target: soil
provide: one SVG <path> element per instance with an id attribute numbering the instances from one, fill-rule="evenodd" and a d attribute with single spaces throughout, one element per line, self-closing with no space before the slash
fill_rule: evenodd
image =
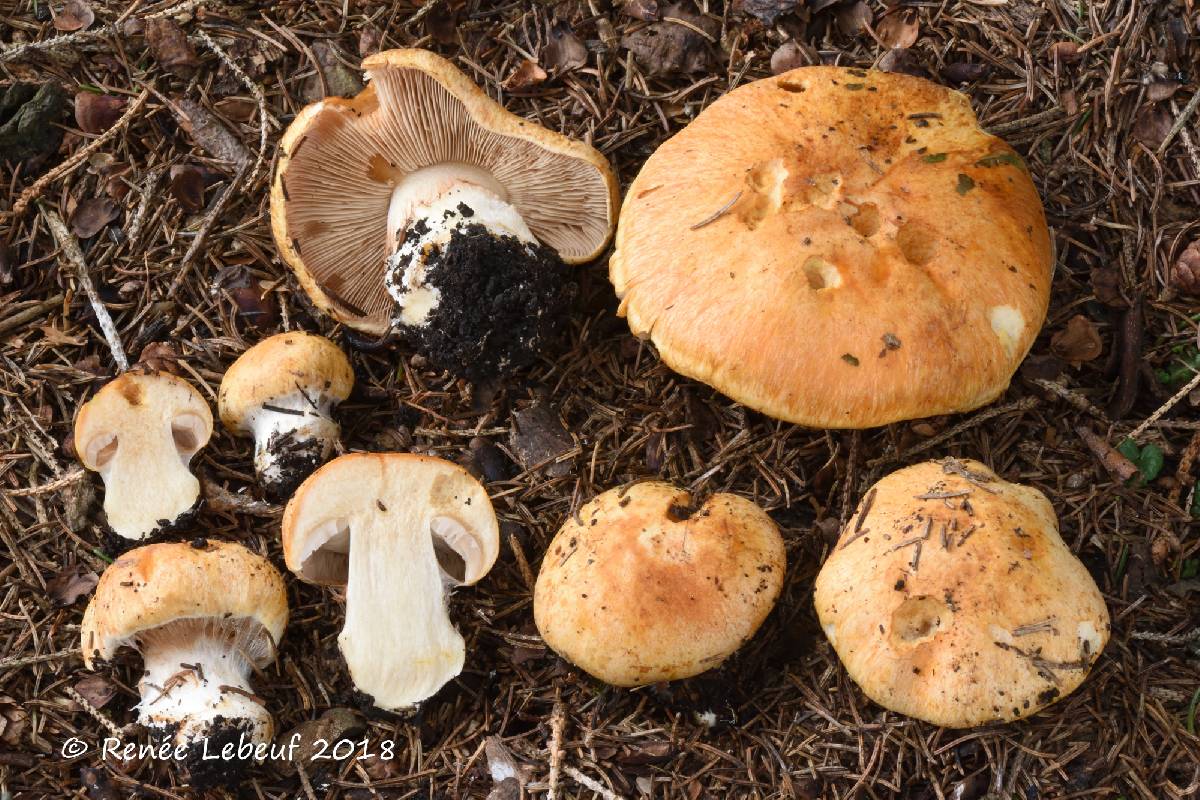
<path id="1" fill-rule="evenodd" d="M 439 303 L 422 326 L 398 326 L 398 332 L 417 353 L 427 358 L 431 364 L 471 380 L 480 381 L 508 375 L 531 364 L 563 339 L 561 334 L 578 287 L 570 280 L 571 271 L 552 248 L 542 245 L 530 245 L 510 236 L 496 236 L 478 223 L 455 228 L 448 243 L 429 253 L 426 270 L 428 284 L 440 290 Z M 406 239 L 424 234 L 423 222 L 417 222 L 406 234 Z"/>
<path id="2" fill-rule="evenodd" d="M 181 759 L 172 759 L 181 775 L 186 775 L 192 786 L 201 791 L 220 786 L 235 787 L 244 777 L 247 770 L 254 762 L 253 757 L 237 757 L 238 746 L 247 743 L 253 748 L 254 742 L 251 736 L 253 725 L 245 719 L 229 718 L 217 715 L 208 727 L 207 735 L 193 737 L 184 749 Z M 168 751 L 174 756 L 179 723 L 172 723 L 161 726 L 151 726 L 148 730 L 149 741 L 155 745 L 169 744 Z M 222 749 L 230 745 L 233 758 L 223 758 Z M 251 749 L 243 748 L 246 752 L 253 753 Z"/>
<path id="3" fill-rule="evenodd" d="M 312 438 L 297 439 L 292 431 L 282 432 L 276 431 L 268 441 L 265 449 L 275 456 L 275 468 L 271 471 L 274 477 L 270 478 L 259 476 L 264 495 L 273 502 L 285 503 L 304 480 L 323 464 L 332 448 L 326 442 Z"/>

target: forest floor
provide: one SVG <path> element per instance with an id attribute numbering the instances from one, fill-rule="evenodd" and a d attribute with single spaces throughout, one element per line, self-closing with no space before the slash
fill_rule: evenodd
<path id="1" fill-rule="evenodd" d="M 160 763 L 98 757 L 107 726 L 133 722 L 139 659 L 122 657 L 111 672 L 88 673 L 79 658 L 79 625 L 91 588 L 109 560 L 98 476 L 81 472 L 69 443 L 75 410 L 118 370 L 69 247 L 77 240 L 97 297 L 111 312 L 128 359 L 178 371 L 212 400 L 225 368 L 252 342 L 287 327 L 328 333 L 351 354 L 359 386 L 341 410 L 349 449 L 428 452 L 484 469 L 503 527 L 503 554 L 486 580 L 455 595 L 455 614 L 468 645 L 467 670 L 409 720 L 373 714 L 359 740 L 396 742 L 398 757 L 261 767 L 228 795 L 250 798 L 634 797 L 873 798 L 1176 798 L 1200 796 L 1200 638 L 1200 563 L 1197 392 L 1156 413 L 1200 368 L 1194 277 L 1173 267 L 1200 231 L 1199 7 L 1191 0 L 958 0 L 888 3 L 845 0 L 745 0 L 502 2 L 117 2 L 0 0 L 0 93 L 16 80 L 61 85 L 66 110 L 42 125 L 50 152 L 0 163 L 0 630 L 0 798 L 188 797 Z M 579 301 L 560 355 L 490 386 L 470 386 L 429 369 L 402 348 L 369 349 L 316 312 L 277 257 L 269 229 L 268 189 L 277 138 L 307 102 L 360 89 L 360 57 L 388 47 L 427 47 L 448 57 L 513 112 L 593 144 L 610 158 L 625 187 L 654 148 L 730 89 L 783 68 L 820 63 L 910 71 L 965 91 L 984 125 L 1020 151 L 1042 194 L 1058 254 L 1049 316 L 1028 360 L 998 402 L 973 413 L 855 432 L 810 430 L 770 420 L 668 370 L 619 317 L 603 259 L 578 271 Z M 848 678 L 814 619 L 812 581 L 842 522 L 874 480 L 903 464 L 949 455 L 974 458 L 1053 497 L 1065 538 L 1100 585 L 1113 619 L 1112 639 L 1085 684 L 1068 698 L 1022 722 L 954 732 L 901 717 L 870 703 Z M 557 528 L 578 505 L 606 488 L 653 475 L 699 492 L 732 491 L 760 502 L 782 527 L 790 566 L 780 603 L 753 640 L 721 669 L 689 681 L 628 691 L 605 688 L 548 652 L 532 626 L 530 577 Z M 277 665 L 255 680 L 283 732 L 337 730 L 324 711 L 352 704 L 351 686 L 336 646 L 342 607 L 336 593 L 289 580 L 292 615 Z M 243 542 L 282 565 L 276 509 L 257 517 L 229 497 L 254 494 L 249 444 L 219 428 L 194 463 L 210 494 L 195 527 L 206 536 Z M 527 468 L 513 447 L 513 418 L 537 406 L 531 425 L 561 426 L 558 469 Z M 1109 472 L 1130 434 L 1122 450 L 1142 474 L 1128 483 Z M 512 759 L 519 779 L 497 787 L 488 768 Z M 62 755 L 70 736 L 88 745 L 84 756 Z"/>

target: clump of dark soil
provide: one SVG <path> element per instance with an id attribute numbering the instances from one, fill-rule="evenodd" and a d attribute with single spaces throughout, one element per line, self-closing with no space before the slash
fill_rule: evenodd
<path id="1" fill-rule="evenodd" d="M 151 741 L 157 746 L 165 743 L 171 746 L 171 753 L 182 755 L 180 759 L 172 759 L 194 789 L 202 790 L 222 786 L 234 786 L 243 778 L 247 770 L 253 763 L 253 727 L 249 720 L 219 716 L 213 718 L 206 736 L 197 736 L 188 743 L 182 753 L 175 749 L 177 733 L 180 727 L 178 723 L 149 727 Z M 226 745 L 232 745 L 228 753 L 222 752 Z M 237 752 L 240 745 L 243 752 Z"/>
<path id="2" fill-rule="evenodd" d="M 158 543 L 179 541 L 195 526 L 205 502 L 204 498 L 200 496 L 192 507 L 182 513 L 173 520 L 159 520 L 156 528 L 145 536 L 139 539 L 126 538 L 117 533 L 105 522 L 100 534 L 102 550 L 111 557 L 115 558 L 132 549 Z"/>
<path id="3" fill-rule="evenodd" d="M 284 502 L 289 499 L 302 482 L 324 462 L 328 456 L 326 442 L 313 438 L 297 438 L 293 431 L 273 433 L 265 447 L 276 459 L 275 468 L 259 477 L 265 496 L 273 502 Z"/>
<path id="4" fill-rule="evenodd" d="M 576 285 L 569 279 L 570 271 L 552 248 L 539 244 L 529 245 L 513 237 L 494 235 L 481 225 L 473 224 L 454 230 L 448 243 L 429 255 L 427 265 L 427 282 L 440 291 L 439 303 L 422 326 L 399 326 L 399 333 L 422 355 L 438 367 L 474 381 L 486 379 L 532 364 L 539 354 L 550 349 L 566 325 L 567 314 L 576 294 Z M 407 236 L 421 235 L 414 225 Z"/>

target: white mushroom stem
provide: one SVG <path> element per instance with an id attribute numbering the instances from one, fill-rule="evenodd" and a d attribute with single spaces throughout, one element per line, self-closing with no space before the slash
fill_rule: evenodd
<path id="1" fill-rule="evenodd" d="M 444 576 L 435 549 L 436 531 L 448 532 L 454 539 L 445 543 L 462 560 L 466 576 L 475 577 L 483 570 L 481 550 L 459 522 L 446 518 L 429 518 L 421 503 L 405 507 L 391 507 L 350 520 L 345 624 L 338 641 L 356 687 L 372 696 L 375 706 L 392 710 L 408 708 L 426 700 L 462 671 L 466 644 L 449 619 L 446 606 L 447 588 L 459 582 L 454 576 Z"/>
<path id="2" fill-rule="evenodd" d="M 188 746 L 218 732 L 233 733 L 233 742 L 243 733 L 246 741 L 256 743 L 269 741 L 273 735 L 273 720 L 266 708 L 254 698 L 249 683 L 251 665 L 236 636 L 231 640 L 227 631 L 216 626 L 199 631 L 191 625 L 175 629 L 169 628 L 141 637 L 140 647 L 144 661 L 145 673 L 140 682 L 139 722 L 150 728 L 162 730 L 173 738 L 173 744 Z"/>
<path id="3" fill-rule="evenodd" d="M 324 452 L 328 453 L 340 437 L 340 426 L 332 417 L 332 399 L 312 388 L 274 399 L 256 411 L 247 423 L 255 438 L 255 469 L 264 483 L 273 483 L 281 480 L 281 458 L 283 451 L 270 446 L 277 436 L 289 436 L 294 441 L 316 440 L 322 444 Z"/>
<path id="4" fill-rule="evenodd" d="M 531 245 L 538 243 L 518 211 L 508 202 L 506 190 L 489 172 L 463 164 L 444 164 L 419 170 L 409 175 L 395 188 L 389 205 L 387 239 L 390 253 L 385 270 L 385 286 L 399 306 L 397 318 L 403 325 L 424 325 L 440 300 L 440 292 L 426 281 L 426 260 L 432 249 L 448 242 L 454 230 L 478 223 L 496 236 L 510 236 Z M 406 231 L 416 221 L 424 221 L 426 228 L 418 238 L 405 240 Z"/>

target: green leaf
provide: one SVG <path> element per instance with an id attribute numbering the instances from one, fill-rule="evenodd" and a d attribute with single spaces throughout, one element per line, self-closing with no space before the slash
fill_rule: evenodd
<path id="1" fill-rule="evenodd" d="M 864 89 L 864 84 L 860 83 L 847 83 L 844 87 L 848 90 L 855 91 Z"/>
<path id="2" fill-rule="evenodd" d="M 1175 355 L 1166 366 L 1155 370 L 1156 376 L 1161 383 L 1167 386 L 1174 386 L 1180 384 L 1193 377 L 1200 369 L 1200 351 L 1192 345 L 1172 347 L 1172 351 Z"/>
<path id="3" fill-rule="evenodd" d="M 975 162 L 977 166 L 986 167 L 995 167 L 1006 165 L 1024 169 L 1024 163 L 1017 154 L 1010 152 L 1001 152 L 986 156 Z"/>
<path id="4" fill-rule="evenodd" d="M 1198 480 L 1195 485 L 1193 490 L 1190 511 L 1191 515 L 1195 518 L 1200 518 L 1200 480 Z"/>
<path id="5" fill-rule="evenodd" d="M 851 365 L 857 367 L 860 363 L 859 359 L 850 353 L 846 353 L 841 356 L 842 360 Z"/>
<path id="6" fill-rule="evenodd" d="M 1131 439 L 1125 439 L 1115 448 L 1139 469 L 1139 475 L 1136 480 L 1139 485 L 1143 485 L 1148 482 L 1153 480 L 1161 473 L 1164 463 L 1164 453 L 1160 447 L 1152 443 L 1140 447 Z"/>
<path id="7" fill-rule="evenodd" d="M 1195 578 L 1200 572 L 1200 558 L 1191 558 L 1184 560 L 1181 566 L 1180 578 L 1185 580 Z"/>
<path id="8" fill-rule="evenodd" d="M 975 188 L 976 184 L 974 180 L 968 175 L 960 173 L 958 176 L 956 190 L 960 197 Z"/>
<path id="9" fill-rule="evenodd" d="M 1154 480 L 1161 472 L 1164 465 L 1164 454 L 1162 449 L 1151 442 L 1142 448 L 1138 464 L 1139 469 L 1147 482 Z"/>
<path id="10" fill-rule="evenodd" d="M 1120 443 L 1116 449 L 1127 458 L 1136 464 L 1138 458 L 1140 454 L 1140 449 L 1136 443 L 1131 439 L 1127 438 Z"/>
<path id="11" fill-rule="evenodd" d="M 947 153 L 931 153 L 924 156 L 922 160 L 926 163 L 939 163 L 944 162 L 947 158 Z"/>

